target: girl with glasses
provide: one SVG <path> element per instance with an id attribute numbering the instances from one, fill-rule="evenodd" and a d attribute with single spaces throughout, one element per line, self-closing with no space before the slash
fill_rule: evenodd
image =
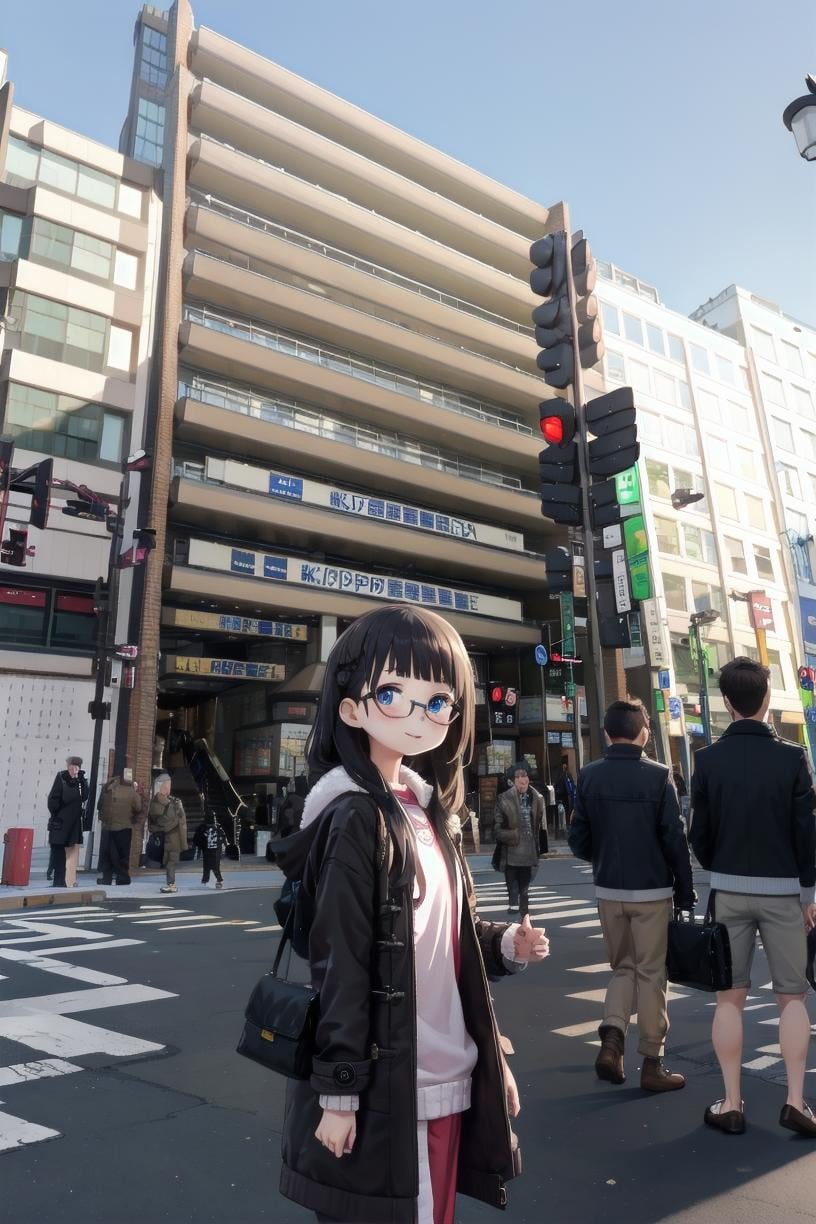
<path id="1" fill-rule="evenodd" d="M 547 956 L 547 938 L 529 924 L 485 924 L 476 914 L 472 883 L 452 816 L 464 801 L 463 767 L 470 761 L 474 735 L 474 686 L 472 668 L 459 634 L 440 616 L 416 607 L 388 606 L 360 617 L 341 635 L 328 658 L 316 722 L 307 747 L 311 786 L 300 829 L 275 857 L 289 878 L 300 880 L 300 899 L 312 913 L 308 952 L 313 983 L 320 989 L 320 1012 L 311 1080 L 288 1082 L 280 1191 L 327 1221 L 388 1221 L 392 1224 L 453 1224 L 456 1189 L 500 1208 L 506 1201 L 505 1185 L 519 1169 L 519 1155 L 509 1119 L 519 1111 L 517 1091 L 496 1024 L 487 983 Z"/>

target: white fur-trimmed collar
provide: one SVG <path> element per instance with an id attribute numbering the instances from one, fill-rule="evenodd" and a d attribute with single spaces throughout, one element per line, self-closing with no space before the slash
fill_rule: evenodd
<path id="1" fill-rule="evenodd" d="M 338 766 L 326 773 L 311 790 L 306 798 L 300 827 L 304 828 L 316 820 L 335 798 L 350 791 L 365 793 L 365 789 L 354 782 L 342 766 Z M 400 783 L 408 787 L 413 791 L 422 807 L 427 808 L 433 794 L 433 788 L 415 772 L 403 765 L 400 771 Z"/>

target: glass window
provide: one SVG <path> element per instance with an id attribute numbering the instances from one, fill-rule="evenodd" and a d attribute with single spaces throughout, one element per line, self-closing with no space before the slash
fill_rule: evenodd
<path id="1" fill-rule="evenodd" d="M 646 330 L 649 349 L 655 353 L 665 356 L 665 341 L 662 329 L 652 324 L 646 323 Z"/>
<path id="2" fill-rule="evenodd" d="M 772 432 L 773 438 L 777 445 L 783 449 L 794 452 L 794 444 L 792 427 L 788 422 L 772 416 L 771 421 Z"/>
<path id="3" fill-rule="evenodd" d="M 162 88 L 166 84 L 168 73 L 167 46 L 167 38 L 165 34 L 149 26 L 142 25 L 142 41 L 140 61 L 140 75 L 141 79 L 152 85 Z"/>
<path id="4" fill-rule="evenodd" d="M 731 613 L 733 621 L 736 626 L 749 629 L 751 628 L 747 601 L 740 599 L 735 599 L 731 601 Z M 738 645 L 737 654 L 739 655 L 749 653 Z M 756 656 L 750 655 L 748 656 L 758 658 L 758 651 Z"/>
<path id="5" fill-rule="evenodd" d="M 707 440 L 706 447 L 709 460 L 713 466 L 721 470 L 726 471 L 730 471 L 730 459 L 729 450 L 727 444 L 723 439 L 716 437 L 711 437 Z"/>
<path id="6" fill-rule="evenodd" d="M 673 521 L 655 515 L 654 521 L 658 545 L 658 550 L 662 553 L 674 556 L 679 555 L 679 540 L 677 524 Z"/>
<path id="7" fill-rule="evenodd" d="M 0 640 L 21 645 L 38 645 L 43 643 L 47 622 L 47 591 L 20 587 L 0 586 Z"/>
<path id="8" fill-rule="evenodd" d="M 93 607 L 93 600 L 91 596 L 58 592 L 56 594 L 50 644 L 55 647 L 60 646 L 66 648 L 85 648 L 94 646 L 97 633 L 97 620 Z"/>
<path id="9" fill-rule="evenodd" d="M 103 412 L 101 436 L 99 443 L 99 456 L 101 460 L 114 463 L 120 463 L 124 457 L 124 445 L 125 423 L 123 416 L 110 412 Z"/>
<path id="10" fill-rule="evenodd" d="M 36 262 L 52 263 L 65 268 L 70 267 L 73 235 L 73 230 L 38 217 L 33 219 L 30 249 L 30 257 Z"/>
<path id="11" fill-rule="evenodd" d="M 758 577 L 772 582 L 775 581 L 775 575 L 770 548 L 753 543 L 754 558 Z"/>
<path id="12" fill-rule="evenodd" d="M 137 285 L 139 260 L 136 256 L 121 250 L 116 250 L 114 265 L 114 283 L 125 288 L 135 289 Z"/>
<path id="13" fill-rule="evenodd" d="M 649 490 L 652 496 L 669 500 L 671 491 L 668 465 L 652 459 L 646 458 L 646 464 L 647 478 Z"/>
<path id="14" fill-rule="evenodd" d="M 121 182 L 118 193 L 118 210 L 127 215 L 139 219 L 141 218 L 144 195 L 143 191 Z"/>
<path id="15" fill-rule="evenodd" d="M 717 423 L 721 421 L 720 407 L 718 397 L 708 390 L 700 389 L 697 393 L 697 400 L 701 415 L 709 422 Z"/>
<path id="16" fill-rule="evenodd" d="M 668 341 L 669 353 L 670 358 L 675 361 L 684 364 L 685 360 L 684 348 L 682 339 L 678 336 L 669 333 L 667 336 Z"/>
<path id="17" fill-rule="evenodd" d="M 39 156 L 40 150 L 19 138 L 10 135 L 8 143 L 6 161 L 6 171 L 8 175 L 29 181 L 36 181 L 39 173 Z"/>
<path id="18" fill-rule="evenodd" d="M 764 531 L 767 527 L 763 502 L 759 498 L 746 494 L 745 499 L 748 521 L 753 528 Z"/>
<path id="19" fill-rule="evenodd" d="M 768 402 L 777 405 L 785 406 L 785 398 L 783 385 L 781 380 L 764 372 L 761 375 L 761 381 L 764 395 Z"/>
<path id="20" fill-rule="evenodd" d="M 692 343 L 689 344 L 692 364 L 700 373 L 709 374 L 709 365 L 707 352 L 702 346 Z"/>
<path id="21" fill-rule="evenodd" d="M 117 207 L 120 212 L 140 218 L 144 192 L 125 184 L 118 184 L 114 177 L 50 151 L 42 149 L 16 137 L 10 137 L 6 165 L 7 175 L 28 181 L 40 181 L 96 205 L 112 209 Z"/>
<path id="22" fill-rule="evenodd" d="M 768 660 L 771 673 L 770 681 L 772 689 L 785 690 L 786 686 L 784 676 L 781 656 L 779 651 L 768 649 Z"/>
<path id="23" fill-rule="evenodd" d="M 643 411 L 637 414 L 638 437 L 657 446 L 662 446 L 663 442 L 662 435 L 662 425 L 661 418 L 654 413 Z"/>
<path id="24" fill-rule="evenodd" d="M 672 432 L 677 434 L 680 444 L 680 448 L 685 456 L 695 458 L 699 456 L 698 444 L 696 430 L 690 426 L 674 426 L 673 423 L 667 422 L 667 426 Z"/>
<path id="25" fill-rule="evenodd" d="M 802 374 L 803 372 L 801 357 L 798 347 L 790 342 L 780 339 L 779 343 L 783 366 L 787 369 L 795 373 Z"/>
<path id="26" fill-rule="evenodd" d="M 717 503 L 720 513 L 724 516 L 736 520 L 739 518 L 737 511 L 736 497 L 733 489 L 727 486 L 717 484 L 715 487 L 715 494 Z"/>
<path id="27" fill-rule="evenodd" d="M 727 567 L 728 571 L 737 574 L 747 574 L 748 571 L 743 542 L 736 538 L 725 536 L 724 539 L 728 561 Z"/>
<path id="28" fill-rule="evenodd" d="M 752 342 L 754 348 L 758 356 L 765 358 L 772 361 L 776 360 L 773 338 L 771 334 L 757 327 L 752 325 L 750 329 Z"/>
<path id="29" fill-rule="evenodd" d="M 736 449 L 738 473 L 747 479 L 756 480 L 756 465 L 753 451 L 739 445 Z"/>
<path id="30" fill-rule="evenodd" d="M 682 379 L 677 379 L 678 404 L 685 409 L 691 409 L 692 405 L 690 389 L 688 383 Z"/>
<path id="31" fill-rule="evenodd" d="M 655 395 L 662 402 L 668 404 L 675 404 L 675 379 L 658 370 L 654 370 L 653 374 L 655 386 Z"/>
<path id="32" fill-rule="evenodd" d="M 39 180 L 44 183 L 71 194 L 77 194 L 77 181 L 78 167 L 77 163 L 48 150 L 43 150 L 40 157 Z"/>
<path id="33" fill-rule="evenodd" d="M 664 590 L 667 608 L 676 611 L 684 612 L 688 611 L 686 584 L 685 578 L 678 575 L 670 574 L 664 571 L 663 578 Z"/>
<path id="34" fill-rule="evenodd" d="M 683 530 L 685 545 L 685 554 L 688 559 L 711 564 L 717 564 L 716 546 L 714 537 L 712 532 L 684 523 Z"/>
<path id="35" fill-rule="evenodd" d="M 701 474 L 678 468 L 673 469 L 673 489 L 686 488 L 694 492 L 705 493 L 705 488 L 703 478 Z M 689 512 L 697 514 L 708 514 L 707 500 L 705 496 L 698 502 L 693 503 L 686 508 Z"/>
<path id="36" fill-rule="evenodd" d="M 127 417 L 102 408 L 97 404 L 16 383 L 9 383 L 2 432 L 23 449 L 85 462 L 122 462 L 127 444 Z"/>
<path id="37" fill-rule="evenodd" d="M 629 367 L 631 383 L 634 389 L 643 392 L 647 394 L 651 394 L 651 390 L 650 371 L 648 366 L 641 362 L 631 359 L 629 363 Z"/>
<path id="38" fill-rule="evenodd" d="M 607 349 L 605 361 L 606 361 L 606 372 L 607 378 L 610 382 L 621 383 L 625 383 L 626 379 L 624 361 L 622 356 Z"/>
<path id="39" fill-rule="evenodd" d="M 749 410 L 746 406 L 730 401 L 728 404 L 728 417 L 731 427 L 739 434 L 753 433 L 751 417 Z"/>
<path id="40" fill-rule="evenodd" d="M 734 385 L 735 381 L 734 364 L 728 359 L 718 354 L 716 358 L 717 373 L 721 381 Z"/>
<path id="41" fill-rule="evenodd" d="M 698 612 L 712 610 L 722 612 L 724 606 L 723 593 L 721 587 L 693 580 L 691 584 L 692 588 L 692 596 L 694 604 L 694 610 Z"/>
<path id="42" fill-rule="evenodd" d="M 165 107 L 140 96 L 138 102 L 137 123 L 134 144 L 134 157 L 153 165 L 160 165 L 163 159 Z"/>
<path id="43" fill-rule="evenodd" d="M 606 303 L 601 303 L 602 322 L 603 332 L 619 336 L 621 334 L 618 309 L 614 306 Z"/>
<path id="44" fill-rule="evenodd" d="M 77 195 L 90 203 L 104 208 L 113 210 L 116 205 L 116 180 L 109 175 L 79 163 L 78 168 L 78 178 Z"/>
<path id="45" fill-rule="evenodd" d="M 816 459 L 816 434 L 808 430 L 800 430 L 802 445 L 804 456 L 811 459 Z"/>
<path id="46" fill-rule="evenodd" d="M 745 367 L 737 365 L 736 370 L 736 383 L 737 387 L 745 391 L 749 391 L 751 390 L 747 369 Z"/>
<path id="47" fill-rule="evenodd" d="M 780 463 L 777 467 L 778 476 L 781 488 L 784 493 L 797 498 L 801 498 L 801 490 L 798 471 L 794 467 Z"/>
<path id="48" fill-rule="evenodd" d="M 98 370 L 103 367 L 107 321 L 101 316 L 72 307 L 68 310 L 65 344 L 65 359 L 75 364 Z"/>
<path id="49" fill-rule="evenodd" d="M 0 260 L 10 261 L 16 259 L 22 254 L 21 246 L 23 231 L 23 224 L 24 218 L 20 215 L 0 210 Z"/>
<path id="50" fill-rule="evenodd" d="M 813 418 L 814 412 L 813 401 L 810 390 L 793 384 L 789 387 L 794 409 L 798 412 Z"/>
<path id="51" fill-rule="evenodd" d="M 107 359 L 107 364 L 112 368 L 129 371 L 131 367 L 133 333 L 128 329 L 111 325 Z"/>
<path id="52" fill-rule="evenodd" d="M 638 345 L 643 346 L 643 332 L 641 320 L 636 317 L 631 315 L 624 311 L 623 316 L 625 338 L 629 341 Z"/>
<path id="53" fill-rule="evenodd" d="M 111 244 L 102 240 L 80 233 L 74 233 L 71 266 L 77 270 L 106 280 L 110 279 L 113 248 Z"/>

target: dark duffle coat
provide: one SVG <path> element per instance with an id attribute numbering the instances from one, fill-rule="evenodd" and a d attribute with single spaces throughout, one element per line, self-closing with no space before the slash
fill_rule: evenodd
<path id="1" fill-rule="evenodd" d="M 84 805 L 87 798 L 87 785 L 84 773 L 80 772 L 75 779 L 65 770 L 57 774 L 48 796 L 47 804 L 50 815 L 48 831 L 50 845 L 69 847 L 83 842 L 82 824 Z"/>
<path id="2" fill-rule="evenodd" d="M 315 822 L 277 846 L 276 860 L 290 878 L 302 877 L 302 892 L 315 903 L 309 941 L 312 982 L 320 989 L 320 1015 L 311 1080 L 288 1080 L 280 1189 L 283 1195 L 318 1213 L 356 1224 L 415 1224 L 418 1190 L 415 968 L 413 938 L 413 881 L 398 889 L 390 886 L 383 826 L 373 801 L 362 792 L 336 798 Z M 469 1033 L 478 1047 L 478 1061 L 472 1077 L 472 1107 L 463 1114 L 457 1190 L 499 1208 L 506 1205 L 505 1183 L 520 1171 L 520 1153 L 510 1125 L 503 1078 L 499 1035 L 487 981 L 507 974 L 499 946 L 506 926 L 485 923 L 476 916 L 472 882 L 458 843 L 455 850 L 465 879 L 460 927 L 460 992 Z M 352 1153 L 338 1160 L 314 1138 L 322 1113 L 318 1095 L 360 1094 L 356 1140 Z"/>

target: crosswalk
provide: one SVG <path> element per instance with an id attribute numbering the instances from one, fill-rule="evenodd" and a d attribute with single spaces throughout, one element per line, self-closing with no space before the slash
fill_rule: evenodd
<path id="1" fill-rule="evenodd" d="M 600 928 L 596 905 L 590 889 L 582 887 L 579 895 L 573 895 L 565 885 L 556 887 L 533 883 L 529 891 L 530 919 L 533 924 L 548 927 L 552 924 L 557 924 L 565 929 L 591 930 Z M 498 877 L 494 880 L 477 881 L 476 888 L 479 915 L 490 921 L 513 920 L 514 915 L 508 912 L 508 899 L 506 885 L 502 877 Z"/>

